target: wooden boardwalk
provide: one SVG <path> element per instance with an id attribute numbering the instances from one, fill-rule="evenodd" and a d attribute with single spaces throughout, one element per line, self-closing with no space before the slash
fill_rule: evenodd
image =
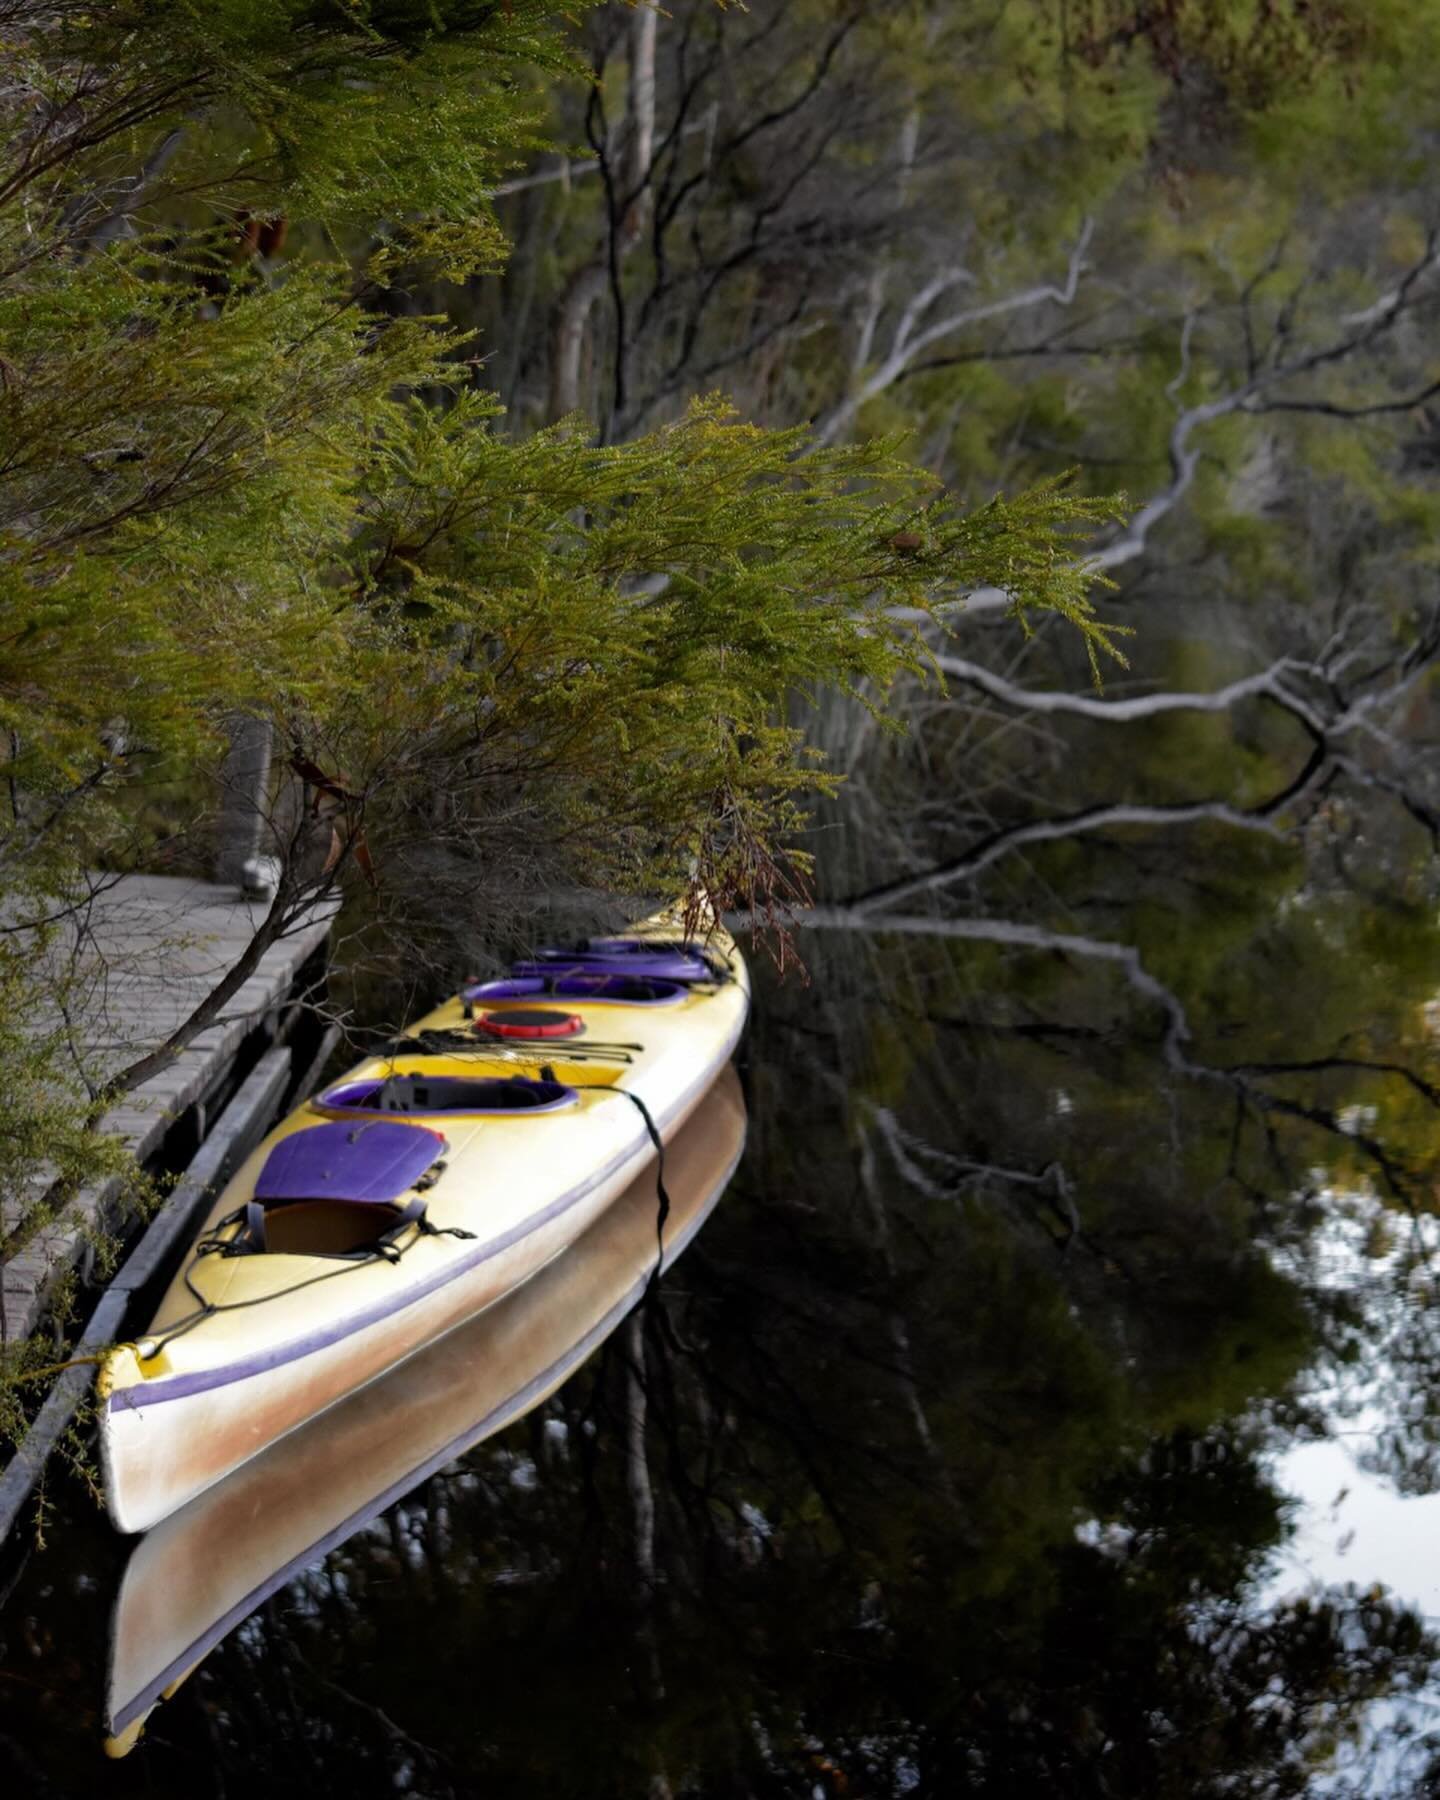
<path id="1" fill-rule="evenodd" d="M 92 1078 L 125 1066 L 156 1046 L 187 1017 L 248 945 L 266 904 L 241 898 L 237 889 L 174 877 L 128 876 L 97 896 L 70 971 L 67 1011 L 72 1038 Z M 171 1064 L 133 1092 L 107 1118 L 105 1128 L 122 1137 L 142 1159 L 155 1155 L 182 1117 L 190 1115 L 192 1143 L 205 1134 L 207 1106 L 224 1088 L 242 1044 L 276 1021 L 301 966 L 329 934 L 330 913 L 307 922 L 272 948 L 217 1022 L 200 1034 Z M 84 1257 L 90 1228 L 105 1208 L 109 1190 L 84 1191 L 62 1220 L 50 1224 L 4 1267 L 0 1290 L 4 1335 L 14 1339 L 31 1333 L 42 1318 L 46 1288 L 58 1270 Z"/>

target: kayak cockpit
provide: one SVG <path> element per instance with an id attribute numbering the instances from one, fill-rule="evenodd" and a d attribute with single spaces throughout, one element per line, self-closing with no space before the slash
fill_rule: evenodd
<path id="1" fill-rule="evenodd" d="M 490 1006 L 547 998 L 617 1006 L 667 1007 L 679 1005 L 689 996 L 689 989 L 678 981 L 640 977 L 633 974 L 576 967 L 512 976 L 466 988 L 463 997 L 467 1003 Z"/>
<path id="2" fill-rule="evenodd" d="M 558 974 L 625 975 L 685 984 L 708 983 L 728 978 L 728 967 L 720 967 L 696 942 L 647 936 L 587 938 L 574 945 L 547 945 L 512 965 L 512 974 L 520 978 Z"/>
<path id="3" fill-rule="evenodd" d="M 417 1072 L 383 1074 L 341 1083 L 323 1092 L 313 1104 L 319 1110 L 331 1116 L 421 1116 L 451 1113 L 515 1116 L 552 1113 L 575 1104 L 578 1098 L 575 1088 L 546 1077 L 473 1075 L 433 1075 Z"/>
<path id="4" fill-rule="evenodd" d="M 435 1234 L 420 1195 L 444 1170 L 445 1137 L 419 1120 L 448 1115 L 515 1118 L 556 1113 L 578 1102 L 577 1090 L 549 1077 L 390 1072 L 338 1083 L 312 1103 L 328 1120 L 289 1134 L 276 1143 L 259 1171 L 251 1200 L 224 1219 L 198 1247 L 200 1255 L 291 1254 L 361 1259 L 374 1255 L 396 1258 L 401 1237 Z"/>
<path id="5" fill-rule="evenodd" d="M 351 1258 L 380 1253 L 380 1241 L 388 1238 L 399 1218 L 398 1208 L 365 1206 L 327 1200 L 293 1203 L 264 1211 L 264 1242 L 253 1246 L 254 1253 Z"/>

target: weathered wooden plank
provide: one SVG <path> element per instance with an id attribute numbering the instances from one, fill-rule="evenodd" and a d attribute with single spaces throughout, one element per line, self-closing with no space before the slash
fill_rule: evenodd
<path id="1" fill-rule="evenodd" d="M 78 962 L 78 991 L 74 1003 L 78 1038 L 96 1076 L 107 1077 L 163 1042 L 245 950 L 266 913 L 266 902 L 242 899 L 235 890 L 175 876 L 129 875 L 97 895 L 87 914 L 87 938 Z M 331 914 L 328 910 L 270 948 L 218 1020 L 109 1114 L 105 1123 L 142 1159 L 159 1149 L 170 1126 L 217 1083 L 244 1040 L 282 1006 L 303 963 L 328 935 Z M 4 1331 L 13 1338 L 30 1333 L 40 1317 L 45 1289 L 57 1270 L 83 1251 L 86 1230 L 101 1216 L 117 1190 L 112 1182 L 77 1196 L 63 1220 L 53 1224 L 5 1266 L 0 1281 Z M 19 1208 L 5 1208 L 12 1224 Z"/>

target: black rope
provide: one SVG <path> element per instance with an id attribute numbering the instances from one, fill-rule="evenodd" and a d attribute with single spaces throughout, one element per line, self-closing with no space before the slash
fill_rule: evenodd
<path id="1" fill-rule="evenodd" d="M 220 1303 L 208 1300 L 193 1284 L 188 1267 L 182 1274 L 184 1285 L 198 1304 L 195 1311 L 185 1316 L 172 1328 L 159 1337 L 149 1334 L 140 1341 L 155 1344 L 151 1355 L 159 1355 L 170 1342 L 187 1333 L 208 1318 L 224 1312 L 247 1309 L 302 1290 L 311 1286 L 343 1275 L 365 1265 L 358 1263 L 347 1263 L 341 1267 L 328 1270 L 299 1282 L 285 1289 L 255 1297 L 249 1300 Z"/>
<path id="2" fill-rule="evenodd" d="M 382 1238 L 375 1244 L 354 1252 L 308 1252 L 298 1253 L 344 1264 L 283 1288 L 248 1300 L 222 1303 L 209 1301 L 193 1284 L 189 1267 L 182 1272 L 184 1285 L 199 1305 L 161 1337 L 146 1339 L 155 1345 L 151 1355 L 159 1355 L 167 1345 L 213 1315 L 265 1304 L 370 1264 L 378 1258 L 397 1264 L 406 1251 Z M 657 1259 L 648 1277 L 639 1304 L 645 1304 L 665 1267 L 664 1230 L 673 1207 L 665 1181 L 665 1142 L 645 1101 L 631 1090 L 614 1085 L 591 1090 L 617 1094 L 628 1100 L 640 1113 L 657 1158 Z M 243 1242 L 243 1224 L 246 1209 L 242 1207 L 223 1217 L 195 1246 L 195 1256 L 219 1255 L 223 1257 L 260 1253 Z M 473 1240 L 477 1234 L 458 1227 L 436 1227 L 423 1214 L 408 1218 L 402 1215 L 389 1230 L 397 1234 L 408 1225 L 415 1225 L 417 1237 L 446 1235 Z M 217 1235 L 232 1225 L 241 1227 L 231 1239 Z"/>
<path id="3" fill-rule="evenodd" d="M 713 956 L 704 948 L 697 948 L 692 951 L 705 966 L 710 974 L 711 980 L 716 987 L 724 986 L 735 979 L 734 969 L 728 960 L 717 954 Z"/>
<path id="4" fill-rule="evenodd" d="M 664 1228 L 671 1211 L 671 1201 L 664 1179 L 665 1157 L 665 1144 L 648 1106 L 637 1094 L 626 1088 L 611 1087 L 601 1090 L 621 1095 L 631 1102 L 641 1114 L 647 1133 L 657 1153 L 657 1175 L 656 1180 L 658 1204 L 656 1225 L 657 1245 L 657 1260 L 648 1278 L 640 1303 L 644 1303 L 663 1270 L 664 1264 Z"/>
<path id="5" fill-rule="evenodd" d="M 346 1251 L 309 1250 L 280 1252 L 324 1260 L 362 1263 L 378 1259 L 398 1264 L 405 1252 L 395 1241 L 407 1227 L 414 1226 L 418 1237 L 447 1235 L 466 1240 L 474 1239 L 475 1233 L 460 1227 L 439 1227 L 427 1218 L 423 1202 L 417 1199 L 400 1209 L 387 1228 L 368 1244 Z M 257 1234 L 250 1208 L 255 1202 L 249 1202 L 224 1217 L 195 1246 L 195 1256 L 217 1255 L 225 1259 L 268 1252 L 263 1233 Z M 217 1235 L 231 1225 L 240 1227 L 230 1238 Z M 292 1291 L 286 1288 L 273 1296 Z"/>

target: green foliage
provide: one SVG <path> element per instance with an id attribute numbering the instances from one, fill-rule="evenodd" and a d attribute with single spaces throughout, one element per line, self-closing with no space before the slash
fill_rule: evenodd
<path id="1" fill-rule="evenodd" d="M 98 88 L 82 144 L 54 128 L 43 189 L 34 152 L 20 156 L 0 194 L 0 244 L 12 261 L 0 288 L 0 606 L 9 625 L 0 696 L 21 814 L 64 802 L 44 848 L 57 859 L 123 853 L 126 782 L 214 757 L 219 721 L 235 708 L 269 712 L 294 747 L 334 755 L 367 805 L 380 768 L 395 802 L 437 774 L 424 757 L 469 754 L 461 721 L 485 709 L 484 741 L 532 787 L 566 767 L 534 817 L 568 818 L 593 859 L 603 819 L 627 819 L 593 873 L 644 875 L 638 843 L 663 828 L 665 848 L 648 877 L 673 883 L 697 856 L 770 855 L 799 817 L 792 802 L 815 773 L 799 735 L 778 721 L 792 689 L 876 689 L 917 658 L 911 632 L 888 622 L 889 607 L 922 605 L 935 582 L 998 582 L 1012 593 L 1018 617 L 1056 610 L 1079 627 L 1092 651 L 1114 651 L 1071 558 L 1071 536 L 1097 512 L 1048 488 L 959 517 L 889 449 L 801 457 L 802 440 L 741 427 L 712 407 L 622 451 L 596 451 L 565 431 L 520 441 L 492 430 L 493 407 L 455 375 L 464 339 L 419 319 L 376 319 L 374 287 L 422 264 L 453 280 L 498 253 L 482 194 L 526 142 L 515 69 L 563 65 L 565 50 L 534 7 L 225 5 L 202 12 L 169 1 L 98 8 L 42 32 L 37 8 L 17 2 L 11 27 L 36 94 L 81 70 Z M 246 220 L 292 214 L 336 241 L 359 225 L 377 233 L 360 276 L 343 260 L 249 258 Z M 124 181 L 139 185 L 136 234 L 96 250 L 88 236 Z M 133 176 L 142 130 L 180 134 L 175 172 Z M 627 758 L 647 803 L 617 811 L 615 766 Z M 118 674 L 113 692 L 98 693 L 88 676 L 102 656 Z M 125 130 L 115 125 L 107 82 L 126 85 Z M 36 206 L 57 256 L 36 256 Z M 665 582 L 664 596 L 636 597 L 635 582 Z"/>
<path id="2" fill-rule="evenodd" d="M 0 1054 L 6 1070 L 7 1101 L 0 1122 L 0 1268 L 27 1250 L 44 1260 L 47 1230 L 56 1226 L 69 1203 L 82 1189 L 107 1198 L 87 1236 L 100 1275 L 112 1272 L 115 1243 L 110 1227 L 145 1214 L 157 1200 L 156 1185 L 143 1177 L 122 1141 L 96 1132 L 94 1093 L 72 1032 L 73 1012 L 83 1001 L 87 977 L 68 956 L 65 929 L 49 922 L 29 930 L 19 929 L 25 919 L 47 918 L 45 893 L 21 894 L 10 888 L 8 929 L 0 941 Z M 0 1335 L 0 1447 L 15 1442 L 46 1387 L 37 1371 L 54 1362 L 58 1335 L 72 1322 L 77 1301 L 76 1280 L 65 1270 L 49 1295 L 49 1314 L 56 1335 L 16 1340 L 10 1320 Z"/>
<path id="3" fill-rule="evenodd" d="M 514 77 L 518 68 L 570 66 L 547 9 L 531 0 L 495 5 L 446 0 L 421 5 L 299 0 L 107 0 L 83 9 L 55 8 L 43 0 L 11 0 L 1 15 L 22 93 L 53 106 L 74 87 L 89 100 L 78 135 L 57 115 L 46 121 L 37 143 L 0 180 L 0 201 L 41 190 L 48 207 L 60 200 L 89 212 L 106 197 L 104 177 L 124 179 L 164 133 L 177 128 L 200 142 L 186 148 L 184 194 L 214 206 L 297 213 L 336 228 L 349 221 L 369 230 L 382 220 L 440 220 L 452 227 L 486 213 L 485 191 L 530 142 L 530 104 Z M 205 152 L 208 128 L 215 122 L 242 122 L 234 161 Z"/>
<path id="4" fill-rule="evenodd" d="M 586 876 L 604 885 L 684 887 L 693 876 L 718 904 L 764 903 L 750 880 L 800 822 L 803 792 L 834 785 L 781 715 L 789 697 L 835 688 L 866 697 L 926 663 L 915 629 L 896 609 L 921 606 L 936 586 L 1004 584 L 1023 606 L 1068 616 L 1098 650 L 1111 647 L 1062 536 L 1095 516 L 1095 506 L 1048 489 L 957 515 L 935 482 L 881 444 L 815 451 L 800 431 L 768 433 L 737 422 L 720 403 L 695 404 L 677 423 L 633 444 L 597 448 L 568 426 L 514 441 L 494 431 L 494 402 L 466 392 L 441 413 L 410 403 L 376 441 L 363 469 L 359 531 L 345 555 L 341 604 L 315 643 L 324 673 L 307 675 L 303 693 L 278 684 L 269 701 L 289 738 L 325 749 L 367 798 L 367 823 L 382 835 L 402 830 L 426 789 L 448 795 L 452 827 L 490 828 L 501 812 L 533 837 L 574 844 Z"/>
<path id="5" fill-rule="evenodd" d="M 129 1163 L 120 1146 L 108 1140 L 98 1141 L 85 1127 L 91 1096 L 74 1068 L 73 1048 L 63 1019 L 56 1017 L 39 1029 L 26 1010 L 33 990 L 34 953 L 55 957 L 59 953 L 53 928 L 25 935 L 21 946 L 8 939 L 0 950 L 0 1052 L 8 1072 L 9 1101 L 0 1122 L 0 1188 L 10 1199 L 24 1193 L 43 1171 L 43 1179 L 70 1187 L 122 1173 Z"/>

